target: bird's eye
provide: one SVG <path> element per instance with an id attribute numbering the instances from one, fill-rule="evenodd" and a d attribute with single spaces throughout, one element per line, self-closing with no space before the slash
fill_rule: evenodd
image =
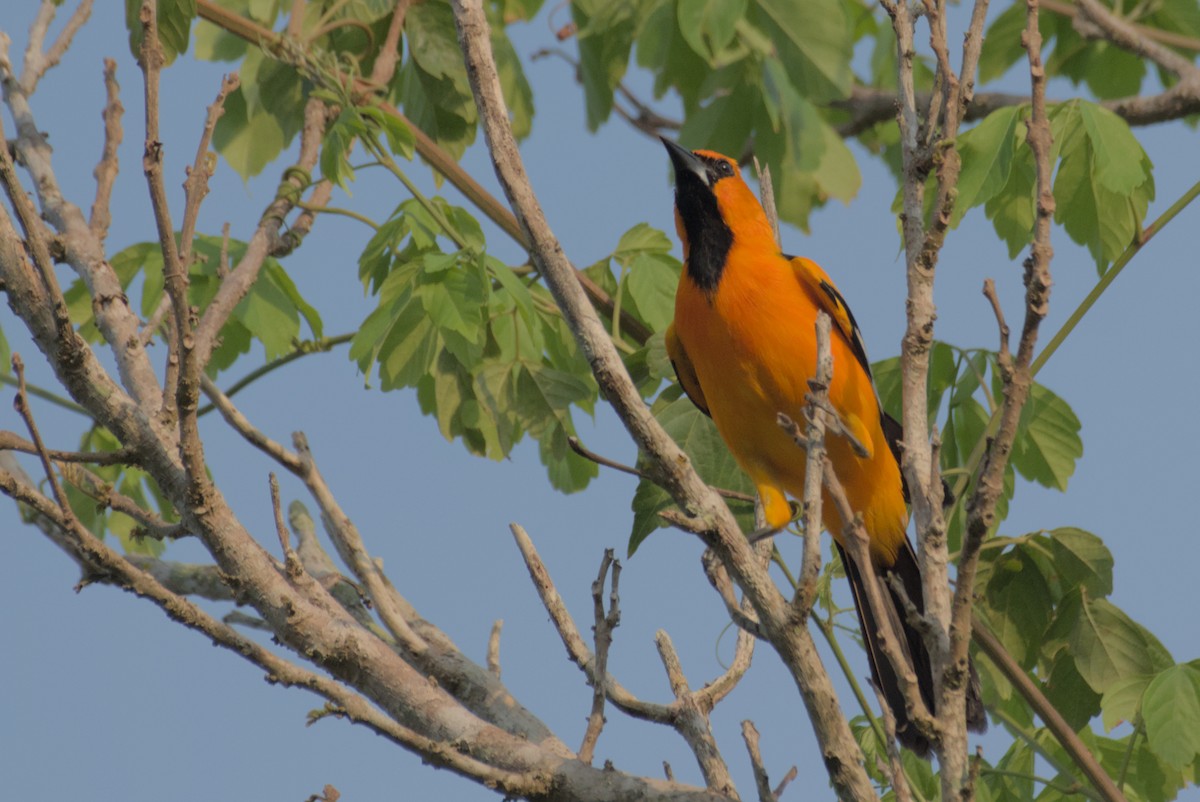
<path id="1" fill-rule="evenodd" d="M 727 177 L 732 176 L 734 172 L 732 164 L 726 161 L 722 160 L 715 165 L 715 171 L 718 177 Z"/>

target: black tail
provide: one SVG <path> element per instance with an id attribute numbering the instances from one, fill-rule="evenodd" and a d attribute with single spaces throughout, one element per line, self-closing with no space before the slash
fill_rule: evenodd
<path id="1" fill-rule="evenodd" d="M 933 673 L 930 657 L 921 635 L 907 620 L 903 600 L 874 566 L 867 566 L 866 575 L 849 557 L 846 551 L 838 544 L 839 553 L 850 583 L 873 677 L 896 721 L 896 734 L 901 744 L 922 757 L 929 757 L 930 742 L 919 733 L 907 714 L 904 698 L 897 675 L 882 649 L 878 626 L 867 602 L 864 581 L 879 583 L 885 613 L 891 620 L 893 631 L 901 633 L 900 648 L 916 676 L 923 701 L 929 710 L 935 711 Z M 896 562 L 887 573 L 898 577 L 908 598 L 920 612 L 925 612 L 921 576 L 915 554 L 907 540 L 898 555 Z M 967 728 L 978 733 L 986 730 L 987 722 L 982 702 L 979 681 L 974 666 L 970 663 L 966 705 Z"/>

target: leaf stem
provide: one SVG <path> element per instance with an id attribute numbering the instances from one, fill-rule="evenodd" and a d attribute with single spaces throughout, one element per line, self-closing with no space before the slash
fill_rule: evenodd
<path id="1" fill-rule="evenodd" d="M 1037 735 L 1012 717 L 1002 708 L 998 706 L 989 710 L 992 716 L 1002 722 L 1012 733 L 1025 742 L 1040 756 L 1062 775 L 1071 778 L 1073 784 L 1079 788 L 1079 793 L 1097 802 L 1103 802 L 1102 797 L 1090 787 L 1080 781 L 1073 771 L 1074 767 L 1049 751 L 1037 739 Z"/>
<path id="2" fill-rule="evenodd" d="M 35 396 L 62 408 L 81 415 L 91 419 L 91 415 L 86 409 L 69 399 L 37 386 L 26 382 L 25 386 L 27 394 Z M 14 387 L 18 386 L 18 381 L 12 375 L 0 375 L 0 383 Z"/>
<path id="3" fill-rule="evenodd" d="M 373 135 L 363 137 L 363 141 L 384 167 L 396 177 L 422 206 L 433 218 L 460 250 L 467 247 L 467 240 L 442 212 L 408 177 L 399 166 L 383 148 Z"/>
<path id="4" fill-rule="evenodd" d="M 297 344 L 297 348 L 292 352 L 269 362 L 250 372 L 232 385 L 225 392 L 226 397 L 231 397 L 262 377 L 290 363 L 310 354 L 327 352 L 333 348 L 349 342 L 353 339 L 354 333 L 347 333 L 311 341 L 303 341 Z M 215 408 L 212 403 L 198 409 L 197 416 L 202 416 L 207 414 Z"/>
<path id="5" fill-rule="evenodd" d="M 1083 786 L 1079 784 L 1068 786 L 1059 785 L 1055 781 L 1033 774 L 1003 769 L 985 767 L 981 769 L 981 774 L 985 775 L 1002 776 L 1033 781 L 1064 795 L 1079 794 L 1084 795 Z"/>
<path id="6" fill-rule="evenodd" d="M 1142 722 L 1140 714 L 1135 717 L 1134 724 L 1134 729 L 1129 739 L 1129 742 L 1123 757 L 1117 780 L 1117 786 L 1123 792 L 1132 756 L 1138 739 L 1142 730 Z"/>
<path id="7" fill-rule="evenodd" d="M 1030 378 L 1035 377 L 1122 271 L 1149 241 L 1200 195 L 1200 181 L 1198 181 L 1149 226 L 1144 229 L 1140 237 L 1129 245 L 1081 302 L 1030 365 Z M 988 441 L 994 435 L 999 423 L 999 410 L 992 414 L 983 433 L 976 443 L 967 461 L 966 471 L 954 485 L 955 505 L 961 504 L 965 496 L 965 489 L 970 477 L 974 476 Z"/>
<path id="8" fill-rule="evenodd" d="M 296 200 L 295 205 L 305 210 L 320 214 L 330 214 L 344 216 L 359 221 L 377 231 L 381 226 L 368 217 L 352 210 L 339 207 L 314 205 L 301 200 Z"/>
<path id="9" fill-rule="evenodd" d="M 1143 231 L 1140 237 L 1129 245 L 1083 300 L 1059 330 L 1054 335 L 1031 365 L 1031 374 L 1035 376 L 1101 296 L 1137 253 L 1167 224 L 1200 195 L 1200 180 L 1189 189 L 1153 223 Z"/>

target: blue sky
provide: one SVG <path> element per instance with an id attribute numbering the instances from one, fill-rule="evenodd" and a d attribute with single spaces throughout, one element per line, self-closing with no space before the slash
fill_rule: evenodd
<path id="1" fill-rule="evenodd" d="M 215 798 L 303 799 L 330 782 L 348 799 L 496 799 L 494 794 L 420 762 L 367 731 L 331 720 L 306 729 L 304 714 L 321 703 L 306 693 L 267 687 L 258 670 L 166 620 L 153 606 L 112 588 L 94 587 L 74 594 L 75 566 L 3 503 L 0 659 L 0 746 L 7 793 L 15 799 L 209 800 Z M 581 628 L 591 625 L 589 589 L 604 547 L 625 553 L 633 481 L 605 471 L 586 492 L 568 497 L 550 491 L 535 449 L 523 444 L 503 464 L 472 458 L 419 413 L 413 393 L 369 390 L 343 350 L 302 360 L 237 396 L 241 409 L 277 440 L 302 428 L 338 497 L 404 594 L 480 662 L 493 619 L 504 618 L 501 662 L 511 691 L 572 745 L 582 737 L 591 696 L 537 601 L 506 527 L 514 520 L 528 529 Z M 1085 453 L 1065 495 L 1021 484 L 1003 534 L 1073 524 L 1101 535 L 1116 558 L 1114 602 L 1158 635 L 1178 661 L 1197 657 L 1194 496 L 1200 472 L 1192 455 L 1200 443 L 1195 345 L 1200 341 L 1200 272 L 1194 243 L 1200 207 L 1192 207 L 1146 248 L 1041 374 L 1041 381 L 1067 400 L 1082 421 Z M 582 267 L 609 253 L 622 232 L 642 221 L 671 232 L 671 171 L 660 145 L 614 121 L 593 136 L 585 130 L 582 97 L 568 68 L 555 58 L 529 64 L 528 54 L 554 41 L 543 20 L 513 30 L 535 92 L 538 114 L 523 151 L 535 189 L 570 259 Z M 67 195 L 86 210 L 94 193 L 91 172 L 101 150 L 101 58 L 117 57 L 126 110 L 122 170 L 113 204 L 112 250 L 154 237 L 141 168 L 141 87 L 119 10 L 102 3 L 62 65 L 45 78 L 33 105 Z M 659 701 L 670 695 L 652 640 L 659 627 L 671 634 L 693 686 L 715 677 L 733 649 L 721 607 L 699 570 L 700 545 L 687 535 L 664 529 L 646 542 L 622 574 L 622 616 L 609 667 L 630 690 Z M 882 166 L 857 150 L 865 182 L 857 200 L 816 212 L 811 237 L 787 229 L 784 249 L 813 257 L 831 273 L 853 307 L 874 359 L 896 354 L 903 327 L 903 267 L 890 206 L 895 188 Z M 754 789 L 738 731 L 741 718 L 755 720 L 773 779 L 799 764 L 796 798 L 827 786 L 798 694 L 773 653 L 760 648 L 748 677 L 714 716 L 714 729 L 744 794 Z M 938 337 L 959 345 L 995 347 L 995 325 L 979 287 L 993 276 L 1011 322 L 1020 318 L 1021 270 L 976 211 L 951 235 L 940 262 Z M 320 308 L 329 334 L 351 331 L 369 311 L 353 263 L 367 232 L 352 220 L 323 217 L 302 249 L 284 263 L 303 293 Z M 183 59 L 164 74 L 162 122 L 172 203 L 181 211 L 183 166 L 194 154 L 205 107 L 216 93 L 223 66 Z M 203 422 L 213 471 L 244 522 L 266 542 L 274 542 L 267 482 L 272 465 L 212 417 Z M 612 710 L 596 755 L 624 770 L 658 776 L 666 759 L 679 779 L 700 781 L 694 763 L 674 733 L 627 720 Z M 1152 219 L 1200 176 L 1196 132 L 1174 124 L 1136 132 L 1157 167 Z M 275 188 L 277 173 L 246 184 L 223 164 L 201 215 L 200 231 L 216 234 L 227 220 L 244 240 Z M 1043 333 L 1055 331 L 1097 278 L 1089 256 L 1056 228 L 1055 288 Z M 581 421 L 581 435 L 595 450 L 629 463 L 634 450 L 611 414 L 601 410 L 595 422 Z M 348 202 L 381 217 L 401 199 L 398 184 L 362 173 Z M 77 418 L 35 401 L 34 408 L 51 446 L 71 448 L 79 430 Z M 31 381 L 50 382 L 6 306 L 0 324 L 31 367 Z M 34 4 L 25 2 L 0 21 L 20 55 Z M 499 195 L 486 154 L 477 145 L 464 164 Z M 502 259 L 518 260 L 515 247 L 493 230 L 488 242 Z M 201 561 L 197 544 L 181 543 L 168 557 Z M 428 192 L 435 189 L 426 169 L 415 163 L 410 172 Z M 281 476 L 285 500 L 302 497 L 302 487 Z M 21 428 L 5 403 L 0 427 Z"/>

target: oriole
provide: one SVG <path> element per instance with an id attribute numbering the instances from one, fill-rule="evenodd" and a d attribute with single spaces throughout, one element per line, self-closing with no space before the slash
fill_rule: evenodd
<path id="1" fill-rule="evenodd" d="M 896 719 L 898 740 L 918 754 L 928 755 L 930 744 L 912 726 L 894 669 L 881 650 L 878 628 L 864 599 L 864 581 L 881 582 L 880 594 L 917 678 L 927 708 L 934 711 L 932 668 L 922 637 L 908 622 L 902 601 L 884 577 L 898 575 L 910 601 L 923 610 L 922 576 L 906 531 L 908 520 L 906 494 L 899 466 L 900 424 L 881 411 L 860 331 L 847 304 L 827 274 L 810 259 L 782 255 L 763 209 L 733 160 L 712 151 L 689 151 L 663 138 L 675 170 L 675 221 L 686 259 L 676 295 L 674 321 L 666 333 L 667 350 L 685 393 L 711 418 L 737 462 L 756 486 L 769 528 L 780 529 L 794 517 L 786 495 L 802 497 L 806 456 L 777 424 L 778 412 L 800 421 L 810 378 L 816 375 L 815 320 L 820 310 L 832 317 L 834 371 L 828 398 L 845 426 L 869 454 L 859 457 L 845 437 L 829 436 L 826 442 L 828 456 L 854 510 L 861 512 L 869 538 L 870 566 L 856 566 L 838 542 L 853 592 L 872 673 Z M 968 699 L 968 724 L 975 730 L 986 725 L 973 670 Z M 826 493 L 823 508 L 823 524 L 839 541 L 843 521 Z"/>

